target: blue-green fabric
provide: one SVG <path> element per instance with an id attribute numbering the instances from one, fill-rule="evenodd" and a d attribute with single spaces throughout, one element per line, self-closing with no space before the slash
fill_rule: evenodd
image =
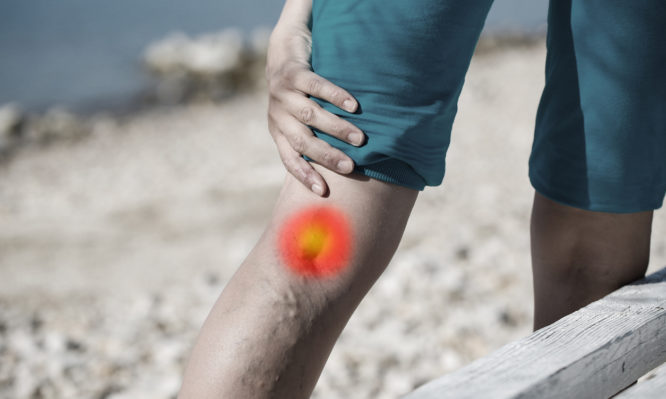
<path id="1" fill-rule="evenodd" d="M 666 35 L 666 2 L 657 1 L 625 2 L 618 0 L 551 0 L 547 46 L 546 84 L 539 107 L 533 145 L 529 163 L 529 179 L 536 190 L 555 201 L 584 209 L 611 212 L 630 212 L 660 208 L 666 189 L 666 92 L 664 39 Z M 314 0 L 311 20 L 312 40 L 311 64 L 313 71 L 349 91 L 359 102 L 361 109 L 352 115 L 318 98 L 312 98 L 325 109 L 350 121 L 364 131 L 368 139 L 364 146 L 354 147 L 313 128 L 316 135 L 350 156 L 356 164 L 355 171 L 373 178 L 419 190 L 442 183 L 445 172 L 445 159 L 458 100 L 468 66 L 492 0 L 469 1 L 441 0 Z"/>
<path id="2" fill-rule="evenodd" d="M 314 129 L 316 135 L 349 155 L 355 162 L 357 172 L 382 180 L 420 190 L 426 185 L 434 186 L 442 183 L 445 167 L 445 154 L 449 144 L 451 127 L 457 110 L 457 101 L 472 54 L 492 0 L 470 2 L 433 0 L 314 0 L 312 14 L 312 44 L 311 63 L 313 71 L 349 91 L 359 102 L 361 109 L 352 115 L 322 100 L 315 99 L 323 108 L 348 120 L 360 128 L 368 137 L 365 145 L 357 148 Z"/>
<path id="3" fill-rule="evenodd" d="M 666 1 L 587 0 L 583 1 L 551 0 L 548 21 L 546 83 L 538 109 L 534 140 L 529 162 L 529 178 L 534 188 L 542 194 L 560 203 L 588 210 L 623 213 L 635 212 L 661 208 L 666 190 L 666 22 Z"/>

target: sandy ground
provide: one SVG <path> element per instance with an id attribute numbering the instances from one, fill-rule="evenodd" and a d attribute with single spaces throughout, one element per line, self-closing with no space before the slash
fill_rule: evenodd
<path id="1" fill-rule="evenodd" d="M 186 357 L 199 328 L 221 289 L 257 240 L 267 220 L 285 174 L 266 128 L 267 97 L 262 91 L 216 105 L 198 105 L 151 109 L 125 118 L 97 117 L 92 136 L 77 142 L 24 149 L 0 171 L 0 398 L 174 398 Z M 526 176 L 534 118 L 543 81 L 544 45 L 492 52 L 474 59 L 461 97 L 447 162 L 447 172 L 443 186 L 427 189 L 420 196 L 396 256 L 351 319 L 332 354 L 312 398 L 393 398 L 438 375 L 454 370 L 531 331 L 533 309 L 528 226 L 533 191 Z M 666 212 L 655 211 L 651 262 L 648 273 L 666 265 Z"/>

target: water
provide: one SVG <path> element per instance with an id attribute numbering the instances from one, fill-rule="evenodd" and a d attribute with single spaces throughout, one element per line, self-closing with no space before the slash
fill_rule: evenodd
<path id="1" fill-rule="evenodd" d="M 117 0 L 110 1 L 91 0 L 3 0 L 0 5 L 0 103 L 17 102 L 27 109 L 40 110 L 55 104 L 81 110 L 120 105 L 146 85 L 149 79 L 141 68 L 140 57 L 147 44 L 177 30 L 192 34 L 214 31 L 233 26 L 247 32 L 258 26 L 272 27 L 277 21 L 283 2 L 272 0 Z M 546 20 L 547 0 L 496 0 L 486 24 L 486 32 L 507 29 L 530 32 L 543 29 Z"/>

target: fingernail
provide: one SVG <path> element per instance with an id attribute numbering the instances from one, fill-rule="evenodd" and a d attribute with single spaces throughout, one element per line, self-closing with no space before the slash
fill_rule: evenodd
<path id="1" fill-rule="evenodd" d="M 349 112 L 353 112 L 354 110 L 354 101 L 348 99 L 343 102 L 343 107 Z"/>
<path id="2" fill-rule="evenodd" d="M 317 184 L 313 184 L 312 186 L 312 190 L 319 195 L 323 195 L 324 193 L 322 186 L 321 186 Z"/>
<path id="3" fill-rule="evenodd" d="M 353 165 L 351 161 L 347 160 L 341 160 L 337 165 L 339 171 L 344 172 L 350 171 L 353 169 Z"/>
<path id="4" fill-rule="evenodd" d="M 362 144 L 363 140 L 363 134 L 355 132 L 350 134 L 349 133 L 348 139 L 351 143 L 355 145 L 359 145 Z"/>

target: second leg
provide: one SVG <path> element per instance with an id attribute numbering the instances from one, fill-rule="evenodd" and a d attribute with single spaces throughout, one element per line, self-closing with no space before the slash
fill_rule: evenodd
<path id="1" fill-rule="evenodd" d="M 589 211 L 561 204 L 535 192 L 531 221 L 531 242 L 534 291 L 534 330 L 541 328 L 608 294 L 620 287 L 644 276 L 649 263 L 651 228 L 653 211 L 648 211 L 624 214 Z"/>

